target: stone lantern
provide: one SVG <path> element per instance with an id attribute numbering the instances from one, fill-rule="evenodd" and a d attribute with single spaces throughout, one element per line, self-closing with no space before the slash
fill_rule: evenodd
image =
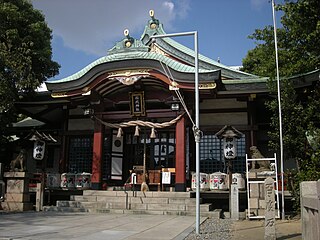
<path id="1" fill-rule="evenodd" d="M 228 160 L 227 167 L 227 172 L 229 176 L 229 189 L 230 189 L 232 178 L 231 164 L 231 160 L 235 159 L 237 155 L 236 149 L 236 139 L 240 139 L 243 134 L 235 128 L 229 125 L 225 125 L 222 129 L 215 134 L 219 139 L 223 139 L 223 144 L 224 154 L 225 160 Z"/>
<path id="2" fill-rule="evenodd" d="M 220 131 L 215 134 L 219 139 L 223 139 L 223 146 L 224 152 L 225 162 L 228 161 L 227 166 L 227 171 L 229 183 L 229 207 L 230 217 L 233 219 L 239 219 L 239 202 L 238 187 L 233 185 L 231 185 L 232 181 L 232 160 L 236 158 L 237 156 L 236 147 L 236 139 L 240 139 L 243 134 L 232 126 L 226 125 Z"/>

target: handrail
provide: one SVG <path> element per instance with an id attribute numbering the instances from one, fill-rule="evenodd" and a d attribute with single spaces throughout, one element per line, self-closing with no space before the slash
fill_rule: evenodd
<path id="1" fill-rule="evenodd" d="M 124 188 L 124 192 L 126 196 L 126 209 L 128 209 L 128 193 L 126 189 L 127 183 L 129 183 L 130 178 L 132 176 L 129 176 L 129 178 L 125 181 L 124 186 L 123 190 Z"/>
<path id="2" fill-rule="evenodd" d="M 133 197 L 135 197 L 136 196 L 135 191 L 135 182 L 134 180 L 131 184 L 131 179 L 132 175 L 130 175 L 126 181 L 125 181 L 123 190 L 124 190 L 125 195 L 126 193 L 126 209 L 129 209 L 128 204 L 128 196 L 127 187 L 128 183 L 130 186 L 132 183 L 132 187 L 131 188 L 133 193 Z"/>

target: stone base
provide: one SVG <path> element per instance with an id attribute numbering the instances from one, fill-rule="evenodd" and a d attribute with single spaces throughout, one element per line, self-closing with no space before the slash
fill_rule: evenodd
<path id="1" fill-rule="evenodd" d="M 7 188 L 6 192 L 8 193 L 12 193 L 21 194 L 28 193 L 29 189 L 29 180 L 30 174 L 25 172 L 5 172 L 4 175 L 5 180 L 6 178 L 7 184 Z"/>
<path id="2" fill-rule="evenodd" d="M 33 210 L 33 204 L 31 203 L 12 202 L 3 202 L 2 201 L 1 206 L 4 211 L 28 211 Z"/>
<path id="3" fill-rule="evenodd" d="M 26 172 L 4 172 L 4 178 L 30 178 L 31 176 L 31 174 Z"/>
<path id="4" fill-rule="evenodd" d="M 30 202 L 30 195 L 27 193 L 7 193 L 5 196 L 5 201 L 8 202 L 22 202 L 20 203 Z"/>
<path id="5" fill-rule="evenodd" d="M 29 180 L 30 174 L 25 172 L 5 172 L 4 174 L 4 178 L 5 178 L 7 182 L 7 186 L 5 198 L 5 202 L 2 202 L 1 205 L 4 211 L 28 211 L 33 209 L 33 204 L 28 201 L 30 201 L 29 188 Z"/>

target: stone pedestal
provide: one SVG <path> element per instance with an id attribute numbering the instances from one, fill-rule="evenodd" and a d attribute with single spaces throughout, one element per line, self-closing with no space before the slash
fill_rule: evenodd
<path id="1" fill-rule="evenodd" d="M 264 186 L 265 184 L 265 234 L 264 239 L 267 240 L 276 240 L 276 231 L 275 224 L 276 226 L 275 217 L 275 199 L 274 180 L 270 177 L 268 177 L 265 181 Z"/>
<path id="2" fill-rule="evenodd" d="M 24 172 L 5 172 L 4 177 L 7 183 L 6 195 L 5 196 L 5 201 L 1 203 L 3 210 L 8 211 L 26 211 L 31 210 L 33 209 L 33 205 L 30 201 L 29 188 L 28 189 L 30 175 L 28 173 Z"/>
<path id="3" fill-rule="evenodd" d="M 239 220 L 239 194 L 238 185 L 236 184 L 231 184 L 231 193 L 230 200 L 231 198 L 230 205 L 230 215 L 231 219 L 235 220 Z"/>

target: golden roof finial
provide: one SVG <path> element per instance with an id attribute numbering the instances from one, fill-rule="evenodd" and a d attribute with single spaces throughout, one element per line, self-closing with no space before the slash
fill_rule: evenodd
<path id="1" fill-rule="evenodd" d="M 153 18 L 154 16 L 154 10 L 150 10 L 149 13 L 150 17 Z"/>
<path id="2" fill-rule="evenodd" d="M 124 30 L 124 34 L 127 38 L 129 35 L 129 30 L 127 29 Z"/>

